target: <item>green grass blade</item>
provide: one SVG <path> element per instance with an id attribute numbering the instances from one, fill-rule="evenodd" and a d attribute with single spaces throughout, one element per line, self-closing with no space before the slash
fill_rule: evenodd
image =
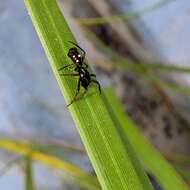
<path id="1" fill-rule="evenodd" d="M 186 166 L 185 167 L 180 165 L 175 164 L 174 167 L 178 172 L 184 179 L 184 180 L 188 182 L 189 185 L 190 183 L 190 168 Z"/>
<path id="2" fill-rule="evenodd" d="M 106 92 L 106 96 L 111 106 L 112 106 L 113 116 L 117 117 L 120 123 L 121 123 L 122 129 L 123 134 L 126 134 L 123 136 L 124 142 L 126 138 L 127 139 L 129 140 L 133 147 L 140 160 L 141 160 L 150 173 L 154 175 L 162 187 L 166 190 L 187 190 L 189 189 L 181 177 L 175 170 L 162 156 L 144 137 L 133 124 L 132 121 L 129 124 L 129 118 L 127 118 L 126 114 L 123 109 L 122 104 L 120 103 L 113 90 L 107 90 Z M 117 110 L 114 109 L 117 108 Z"/>
<path id="3" fill-rule="evenodd" d="M 62 159 L 60 159 L 52 155 L 50 155 L 46 153 L 41 152 L 37 150 L 33 150 L 31 145 L 29 144 L 9 139 L 0 139 L 0 148 L 1 148 L 20 154 L 29 158 L 47 165 L 53 167 L 54 169 L 58 169 L 63 170 L 68 174 L 69 174 L 77 179 L 81 179 L 79 180 L 84 181 L 91 187 L 91 189 L 95 190 L 100 189 L 99 183 L 97 182 L 96 178 L 93 177 L 88 175 L 88 174 L 76 166 Z"/>
<path id="4" fill-rule="evenodd" d="M 101 17 L 85 18 L 80 18 L 75 20 L 80 24 L 89 25 L 108 24 L 106 23 L 117 22 L 119 20 L 130 21 L 134 19 L 136 19 L 144 15 L 144 14 L 152 12 L 158 10 L 162 7 L 168 5 L 168 4 L 173 2 L 177 0 L 161 0 L 152 5 L 145 7 L 140 10 L 135 11 L 130 13 L 119 15 L 109 16 L 105 17 Z"/>
<path id="5" fill-rule="evenodd" d="M 32 160 L 28 157 L 26 157 L 25 160 L 25 190 L 35 190 L 34 185 L 33 179 L 32 164 Z"/>
<path id="6" fill-rule="evenodd" d="M 86 97 L 75 103 L 70 106 L 69 109 L 72 115 L 90 159 L 95 170 L 103 190 L 135 190 L 152 189 L 149 180 L 140 167 L 136 167 L 133 160 L 131 160 L 132 156 L 130 150 L 126 150 L 111 118 L 104 101 L 103 96 L 98 95 L 96 88 L 90 88 Z M 68 50 L 72 46 L 68 41 L 76 42 L 72 34 L 58 7 L 55 0 L 25 0 L 25 3 L 46 53 L 53 71 L 67 103 L 69 103 L 74 96 L 77 84 L 77 79 L 73 77 L 61 77 L 58 73 L 58 69 L 62 67 L 65 64 L 71 63 L 67 56 Z"/>
<path id="7" fill-rule="evenodd" d="M 109 55 L 111 59 L 115 62 L 115 64 L 111 63 L 105 64 L 105 65 L 100 62 L 96 62 L 96 64 L 107 69 L 121 69 L 130 70 L 139 75 L 145 79 L 149 81 L 151 81 L 163 88 L 169 89 L 175 91 L 173 92 L 180 93 L 186 95 L 190 95 L 190 88 L 187 86 L 183 86 L 179 84 L 175 83 L 172 83 L 162 79 L 158 76 L 154 75 L 154 73 L 149 73 L 148 75 L 146 71 L 156 71 L 167 72 L 184 73 L 188 73 L 190 72 L 190 68 L 189 67 L 181 66 L 173 64 L 150 63 L 148 64 L 138 64 L 135 62 L 129 59 L 123 57 L 114 51 L 109 47 L 103 44 L 103 42 L 96 37 L 90 30 L 86 29 L 84 29 L 88 37 L 95 43 L 98 48 Z"/>
<path id="8" fill-rule="evenodd" d="M 139 64 L 129 58 L 123 57 L 120 55 L 118 53 L 108 46 L 105 45 L 92 31 L 88 29 L 83 27 L 83 29 L 85 32 L 87 37 L 91 40 L 92 40 L 99 50 L 109 55 L 109 57 L 113 60 L 115 64 L 111 63 L 107 63 L 110 67 L 110 69 L 120 69 L 131 70 L 137 73 L 142 74 L 144 73 L 144 69 L 150 70 L 153 71 L 167 72 L 180 73 L 184 74 L 185 73 L 190 73 L 190 67 L 184 66 L 180 66 L 179 64 L 161 63 L 157 63 Z M 101 66 L 103 67 L 105 65 L 101 64 L 102 65 L 99 64 Z"/>
<path id="9" fill-rule="evenodd" d="M 190 165 L 190 156 L 189 155 L 185 155 L 180 153 L 171 153 L 173 154 L 165 155 L 166 159 L 167 159 L 172 162 L 175 162 L 186 165 Z"/>
<path id="10" fill-rule="evenodd" d="M 74 146 L 70 147 L 72 146 L 68 146 L 62 147 L 64 146 L 59 146 L 48 144 L 47 145 L 43 144 L 39 144 L 31 142 L 28 143 L 33 150 L 37 150 L 38 151 L 43 152 L 50 155 L 54 155 L 59 152 L 64 153 L 69 153 L 82 155 L 86 155 L 86 151 L 82 149 L 75 148 Z"/>
<path id="11" fill-rule="evenodd" d="M 190 95 L 190 90 L 189 86 L 185 86 L 172 82 L 168 82 L 161 79 L 152 75 L 151 76 L 152 81 L 153 81 L 163 88 L 169 89 L 176 93 L 180 93 L 188 96 Z"/>

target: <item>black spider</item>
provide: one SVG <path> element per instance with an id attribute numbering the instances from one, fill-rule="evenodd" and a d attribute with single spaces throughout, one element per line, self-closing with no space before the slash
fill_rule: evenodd
<path id="1" fill-rule="evenodd" d="M 59 69 L 59 71 L 71 66 L 75 65 L 76 66 L 74 70 L 76 71 L 76 73 L 62 74 L 59 75 L 68 76 L 79 76 L 78 85 L 77 90 L 73 99 L 67 106 L 67 107 L 71 105 L 71 104 L 77 100 L 77 96 L 80 90 L 81 85 L 82 86 L 85 88 L 85 92 L 86 92 L 90 83 L 94 83 L 98 85 L 99 91 L 101 95 L 101 87 L 98 81 L 94 79 L 91 78 L 97 76 L 94 74 L 90 74 L 88 70 L 87 71 L 88 66 L 84 61 L 86 53 L 85 52 L 81 47 L 76 44 L 72 42 L 69 43 L 73 43 L 72 44 L 77 47 L 74 47 L 70 48 L 68 53 L 68 57 L 70 57 L 73 62 L 72 64 L 65 65 L 65 66 Z M 77 48 L 79 48 L 82 52 L 82 54 L 79 53 Z"/>

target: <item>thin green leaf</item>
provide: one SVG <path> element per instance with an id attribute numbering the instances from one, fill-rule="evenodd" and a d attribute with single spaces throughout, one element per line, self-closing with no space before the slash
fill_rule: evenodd
<path id="1" fill-rule="evenodd" d="M 32 160 L 28 157 L 26 157 L 25 160 L 25 190 L 35 190 L 34 185 L 33 177 L 32 166 Z"/>
<path id="2" fill-rule="evenodd" d="M 156 63 L 142 64 L 138 64 L 135 62 L 129 59 L 125 58 L 121 56 L 116 52 L 114 51 L 109 47 L 103 44 L 90 30 L 86 29 L 84 29 L 86 32 L 88 37 L 92 39 L 93 39 L 93 41 L 97 46 L 100 49 L 109 55 L 110 57 L 114 62 L 114 64 L 112 63 L 104 64 L 101 62 L 95 62 L 95 64 L 99 64 L 98 65 L 107 69 L 121 69 L 130 70 L 141 76 L 149 81 L 153 82 L 163 88 L 166 88 L 174 91 L 178 93 L 181 93 L 185 95 L 190 95 L 190 88 L 187 86 L 182 86 L 178 84 L 174 83 L 168 82 L 160 78 L 156 75 L 154 75 L 154 71 L 170 72 L 183 73 L 188 73 L 190 72 L 190 68 L 188 67 L 179 66 L 174 64 L 166 64 Z M 150 71 L 153 71 L 153 73 L 146 73 Z"/>
<path id="3" fill-rule="evenodd" d="M 178 154 L 180 153 L 176 154 L 178 153 L 174 153 L 172 154 L 164 156 L 171 162 L 173 166 L 184 179 L 186 181 L 190 184 L 190 157 L 188 155 Z"/>
<path id="4" fill-rule="evenodd" d="M 74 154 L 86 155 L 86 154 L 85 150 L 80 149 L 73 147 L 69 147 L 69 150 L 68 147 L 56 146 L 57 145 L 46 144 L 48 145 L 42 144 L 38 144 L 31 142 L 29 144 L 32 149 L 35 150 L 45 153 L 49 154 L 50 155 L 57 155 L 57 153 L 61 153 L 63 156 L 63 153 L 67 152 L 68 154 L 68 152 Z"/>
<path id="5" fill-rule="evenodd" d="M 167 5 L 172 2 L 177 1 L 175 0 L 161 0 L 156 3 L 152 5 L 145 7 L 140 10 L 135 11 L 127 14 L 118 15 L 103 17 L 85 18 L 80 18 L 75 20 L 78 22 L 78 23 L 86 25 L 90 25 L 105 24 L 118 21 L 119 20 L 131 21 L 132 20 L 140 17 L 147 13 L 155 11 L 162 7 Z"/>
<path id="6" fill-rule="evenodd" d="M 39 152 L 45 154 L 43 155 L 47 155 L 47 158 L 51 160 L 52 157 L 48 157 L 51 156 L 52 156 L 58 159 L 63 160 L 63 164 L 65 160 L 63 156 L 64 151 L 68 151 L 68 147 L 70 152 L 70 146 L 65 146 L 60 148 L 60 146 L 44 145 L 31 143 L 26 143 L 15 140 L 11 140 L 11 142 L 17 144 L 17 145 L 21 144 L 25 144 L 26 145 L 34 152 Z M 92 190 L 99 190 L 100 188 L 100 186 L 98 184 L 98 182 L 95 177 L 91 177 L 89 174 L 88 178 L 83 176 L 73 175 L 68 175 L 68 173 L 62 172 L 61 173 L 62 175 L 60 176 L 64 176 L 64 179 L 72 183 L 72 182 L 77 184 L 79 187 L 86 188 Z M 13 160 L 10 160 L 4 167 L 0 169 L 0 175 L 2 175 L 14 164 L 15 164 L 23 158 L 23 157 L 19 156 L 19 157 Z M 83 152 L 78 151 L 79 150 L 74 148 L 76 147 L 71 147 L 73 152 L 73 150 L 77 150 L 77 152 L 77 153 L 84 154 L 84 150 Z M 58 167 L 54 167 L 54 163 L 50 162 L 50 166 L 52 166 L 56 169 Z M 30 155 L 28 155 L 27 158 L 26 162 L 30 159 Z M 60 153 L 60 155 L 57 155 L 57 153 Z M 96 184 L 94 183 L 95 181 L 96 183 Z M 39 160 L 42 161 L 44 160 Z"/>
<path id="7" fill-rule="evenodd" d="M 189 167 L 185 167 L 180 165 L 175 164 L 174 167 L 183 178 L 190 184 L 190 168 Z"/>
<path id="8" fill-rule="evenodd" d="M 177 172 L 175 170 L 162 156 L 144 137 L 133 124 L 132 121 L 129 124 L 129 119 L 124 111 L 121 103 L 120 103 L 113 90 L 107 90 L 106 92 L 106 96 L 112 108 L 113 117 L 117 118 L 122 126 L 121 133 L 124 142 L 128 139 L 133 147 L 139 158 L 143 163 L 146 167 L 150 173 L 154 175 L 162 187 L 166 190 L 186 190 L 190 189 L 188 187 Z"/>
<path id="9" fill-rule="evenodd" d="M 132 156 L 130 150 L 126 150 L 115 127 L 114 122 L 109 114 L 102 95 L 101 97 L 95 88 L 90 88 L 86 96 L 79 101 L 72 104 L 69 108 L 75 123 L 78 129 L 83 142 L 99 180 L 103 189 L 106 190 L 117 189 L 122 190 L 131 190 L 152 189 L 149 180 L 140 166 L 136 167 L 131 159 Z M 65 64 L 72 63 L 67 56 L 68 51 L 72 46 L 68 41 L 76 42 L 71 32 L 57 5 L 55 0 L 25 0 L 25 3 L 46 53 L 59 85 L 67 103 L 69 103 L 74 96 L 77 84 L 77 79 L 73 77 L 61 77 L 57 70 Z"/>
<path id="10" fill-rule="evenodd" d="M 97 181 L 95 177 L 90 176 L 85 172 L 73 164 L 72 164 L 69 162 L 51 155 L 46 154 L 39 151 L 35 150 L 32 149 L 29 144 L 8 139 L 0 139 L 0 148 L 2 148 L 28 157 L 31 159 L 38 161 L 42 163 L 50 166 L 56 169 L 64 170 L 66 172 L 77 179 L 80 179 L 81 181 L 85 181 L 86 184 L 92 188 L 90 189 L 96 190 L 101 188 L 99 188 L 99 184 Z"/>
<path id="11" fill-rule="evenodd" d="M 185 155 L 177 153 L 173 153 L 169 155 L 168 155 L 165 156 L 167 160 L 168 158 L 168 160 L 174 162 L 172 161 L 177 162 L 183 164 L 189 165 L 190 167 L 190 156 L 189 155 Z"/>
<path id="12" fill-rule="evenodd" d="M 124 57 L 123 57 L 120 55 L 118 53 L 108 46 L 105 45 L 95 34 L 85 27 L 85 29 L 83 26 L 83 30 L 85 31 L 87 37 L 92 40 L 95 45 L 96 45 L 98 49 L 104 52 L 110 56 L 110 58 L 115 62 L 113 63 L 108 63 L 110 69 L 122 69 L 135 71 L 136 73 L 143 74 L 145 69 L 153 71 L 169 72 L 182 73 L 190 73 L 190 67 L 180 66 L 176 64 L 166 63 L 157 63 L 139 64 L 136 62 L 128 58 Z M 103 67 L 107 65 L 101 64 L 97 64 Z M 102 60 L 98 61 L 101 62 L 101 61 Z"/>
<path id="13" fill-rule="evenodd" d="M 190 90 L 189 86 L 184 86 L 177 84 L 173 82 L 167 82 L 159 78 L 152 75 L 151 77 L 153 81 L 157 83 L 157 84 L 163 88 L 169 89 L 175 91 L 173 92 L 180 93 L 186 95 L 190 95 Z"/>

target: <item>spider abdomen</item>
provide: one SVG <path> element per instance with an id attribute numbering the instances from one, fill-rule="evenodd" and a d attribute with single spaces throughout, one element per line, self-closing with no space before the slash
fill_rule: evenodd
<path id="1" fill-rule="evenodd" d="M 90 73 L 85 69 L 83 68 L 81 68 L 79 72 L 80 81 L 82 86 L 83 86 L 86 90 L 89 85 L 91 81 Z"/>

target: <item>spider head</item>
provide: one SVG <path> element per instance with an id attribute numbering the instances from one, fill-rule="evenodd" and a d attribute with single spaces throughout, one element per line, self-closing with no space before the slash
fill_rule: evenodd
<path id="1" fill-rule="evenodd" d="M 75 57 L 78 57 L 79 53 L 77 49 L 78 48 L 73 47 L 75 48 L 70 48 L 68 54 L 68 55 L 71 59 Z"/>

